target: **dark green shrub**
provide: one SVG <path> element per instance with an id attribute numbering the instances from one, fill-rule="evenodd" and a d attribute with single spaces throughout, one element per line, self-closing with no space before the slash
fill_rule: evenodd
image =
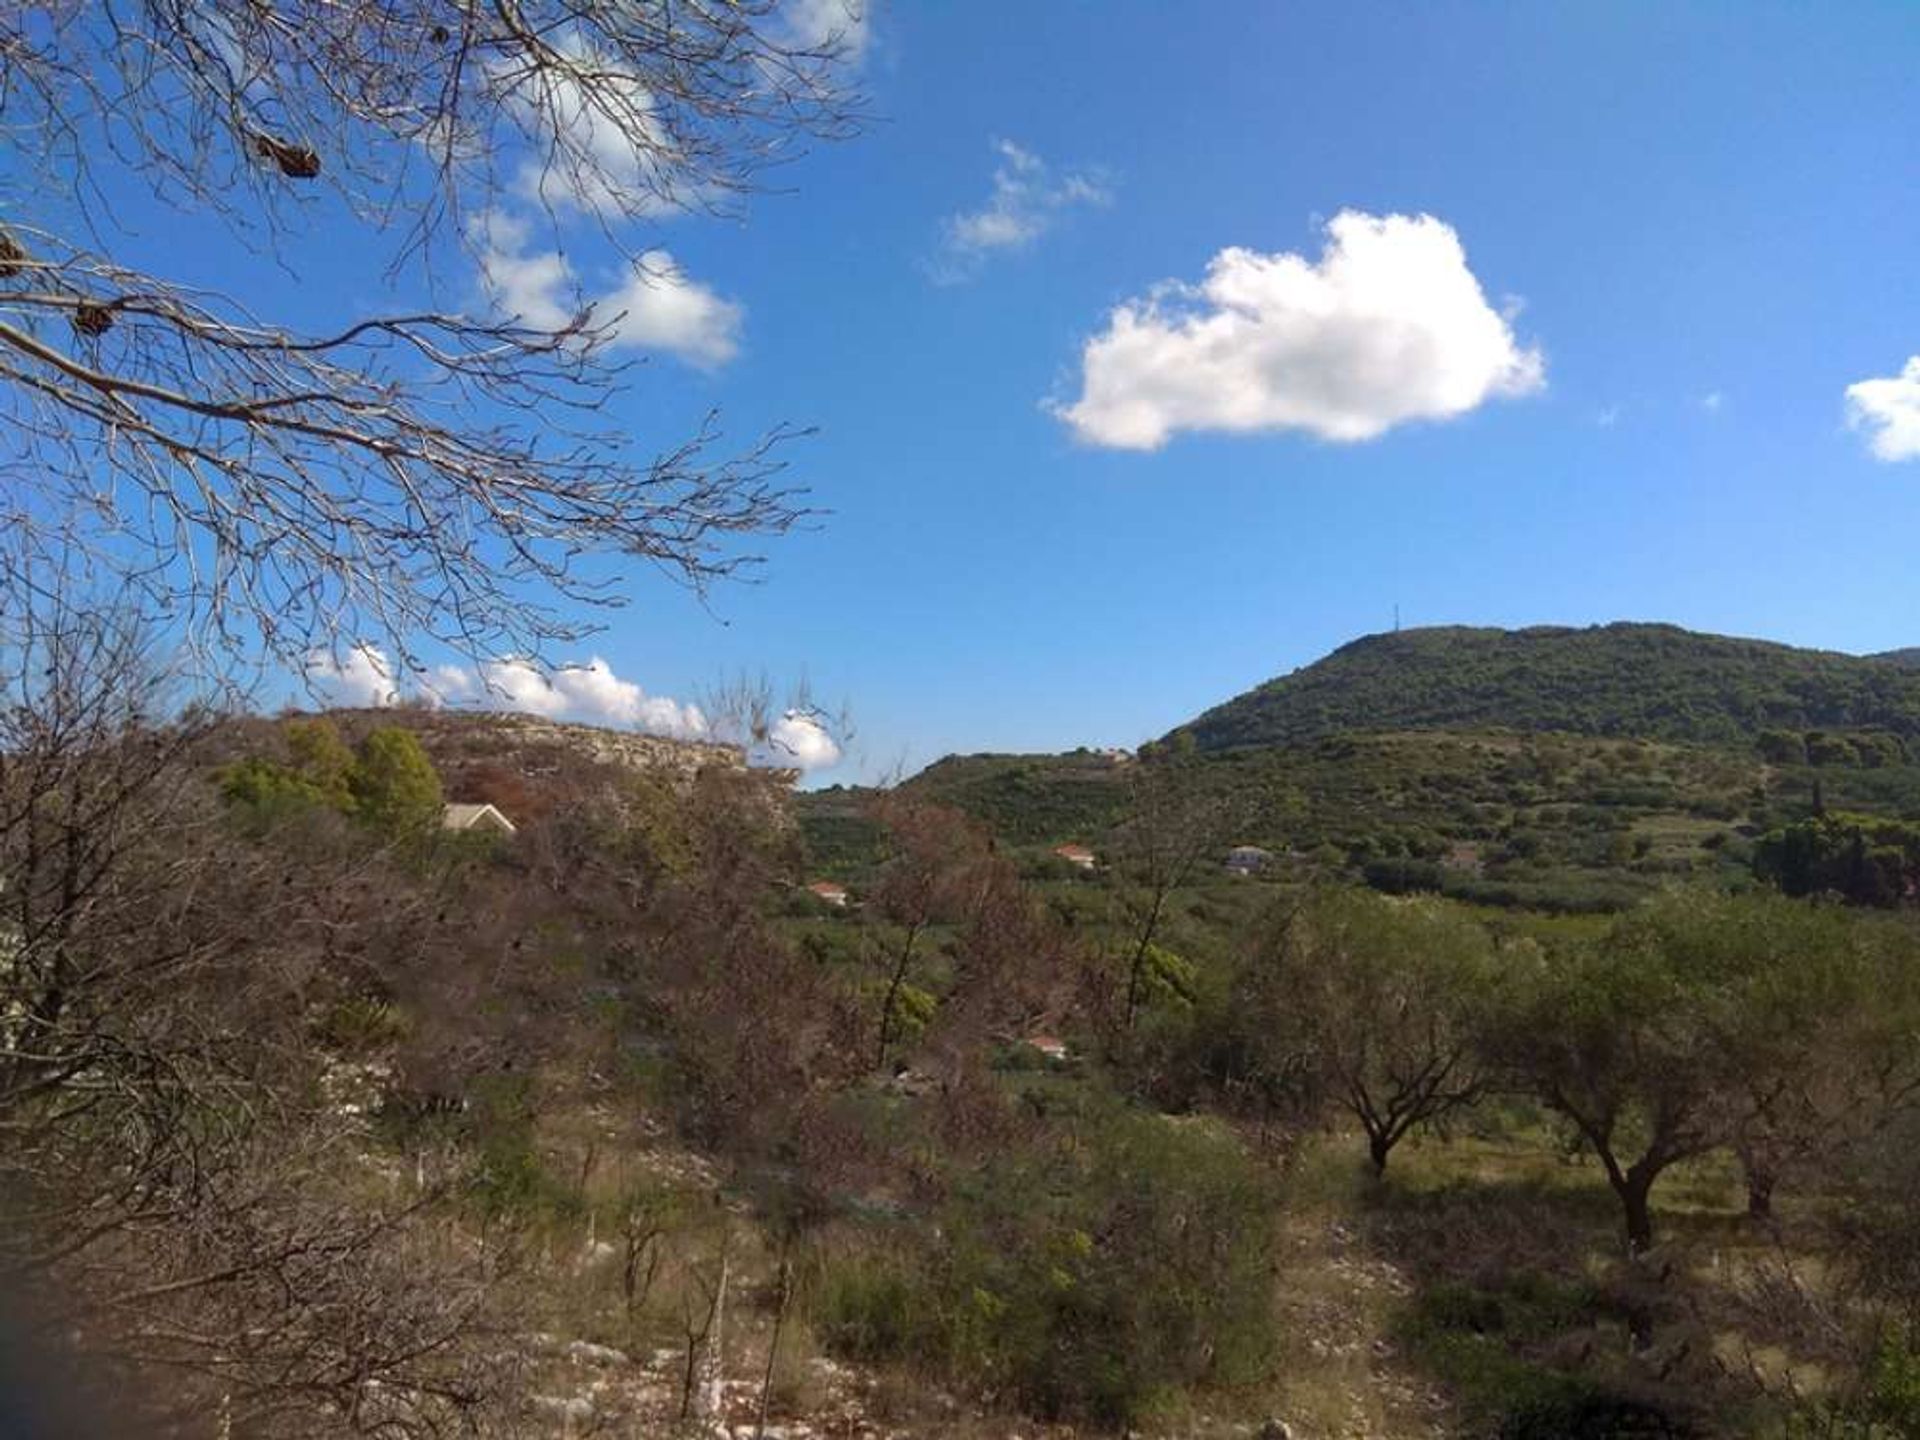
<path id="1" fill-rule="evenodd" d="M 1806 734 L 1806 751 L 1808 763 L 1816 766 L 1829 765 L 1849 766 L 1860 763 L 1860 755 L 1855 745 L 1846 738 L 1817 731 L 1811 731 Z"/>
<path id="2" fill-rule="evenodd" d="M 1137 1421 L 1190 1386 L 1244 1383 L 1261 1374 L 1272 1344 L 1270 1202 L 1257 1171 L 1232 1142 L 1207 1128 L 1125 1112 L 1072 1124 L 956 1186 L 930 1227 L 913 1241 L 830 1266 L 819 1288 L 814 1323 L 829 1346 L 868 1360 L 903 1363 L 1012 1400 L 1034 1413 L 1119 1427 Z"/>
<path id="3" fill-rule="evenodd" d="M 1805 764 L 1807 757 L 1807 750 L 1804 738 L 1797 732 L 1785 730 L 1772 729 L 1762 731 L 1756 739 L 1756 748 L 1763 759 L 1772 764 Z"/>
<path id="4" fill-rule="evenodd" d="M 1533 1352 L 1554 1336 L 1601 1320 L 1604 1308 L 1593 1288 L 1534 1272 L 1517 1272 L 1488 1287 L 1445 1281 L 1422 1290 L 1396 1328 L 1403 1346 L 1453 1392 L 1472 1433 L 1508 1440 L 1613 1440 L 1617 1437 L 1686 1437 L 1698 1433 L 1692 1422 L 1638 1396 L 1623 1394 L 1596 1377 L 1559 1370 L 1537 1359 Z"/>
<path id="5" fill-rule="evenodd" d="M 1920 825 L 1877 817 L 1836 812 L 1818 816 L 1772 831 L 1754 846 L 1753 866 L 1756 876 L 1795 897 L 1831 891 L 1853 904 L 1890 907 L 1912 898 L 1920 888 Z"/>
<path id="6" fill-rule="evenodd" d="M 358 817 L 377 831 L 392 837 L 425 835 L 439 826 L 443 803 L 440 779 L 419 740 L 409 731 L 394 726 L 372 730 L 360 746 L 358 757 L 347 779 Z"/>

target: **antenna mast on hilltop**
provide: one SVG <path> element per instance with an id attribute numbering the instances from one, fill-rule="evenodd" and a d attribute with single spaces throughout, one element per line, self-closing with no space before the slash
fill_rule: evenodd
<path id="1" fill-rule="evenodd" d="M 1400 612 L 1400 606 L 1396 600 L 1393 608 L 1394 614 L 1393 630 L 1396 634 L 1400 632 L 1401 627 Z"/>

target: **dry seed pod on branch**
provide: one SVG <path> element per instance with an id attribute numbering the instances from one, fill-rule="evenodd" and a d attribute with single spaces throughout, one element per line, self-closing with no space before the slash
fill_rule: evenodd
<path id="1" fill-rule="evenodd" d="M 82 302 L 75 309 L 71 322 L 75 330 L 89 337 L 99 337 L 112 328 L 115 322 L 112 311 L 109 307 L 91 302 Z"/>

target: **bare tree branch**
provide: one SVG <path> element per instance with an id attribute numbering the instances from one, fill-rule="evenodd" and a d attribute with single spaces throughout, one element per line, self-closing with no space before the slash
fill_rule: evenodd
<path id="1" fill-rule="evenodd" d="M 784 532 L 807 512 L 782 475 L 787 427 L 727 456 L 713 415 L 690 436 L 643 457 L 596 419 L 625 371 L 607 352 L 618 319 L 587 308 L 547 327 L 430 306 L 348 318 L 322 334 L 258 318 L 242 304 L 115 258 L 127 240 L 113 205 L 139 186 L 281 256 L 291 225 L 397 235 L 396 268 L 477 243 L 466 222 L 503 202 L 590 217 L 631 261 L 641 257 L 621 226 L 675 209 L 723 208 L 806 138 L 847 134 L 855 111 L 842 89 L 844 37 L 800 35 L 772 0 L 637 6 L 608 0 L 470 5 L 166 3 L 24 9 L 0 20 L 0 126 L 12 147 L 0 183 L 20 193 L 0 231 L 0 525 L 85 549 L 142 585 L 203 648 L 301 665 L 310 651 L 375 642 L 412 668 L 434 642 L 474 658 L 544 656 L 598 627 L 591 614 L 626 599 L 624 564 L 637 558 L 697 590 L 754 562 L 742 540 Z M 298 208 L 313 183 L 327 195 L 306 214 Z"/>

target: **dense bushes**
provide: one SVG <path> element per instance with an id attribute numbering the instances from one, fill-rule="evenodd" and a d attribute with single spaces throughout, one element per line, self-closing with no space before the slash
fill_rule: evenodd
<path id="1" fill-rule="evenodd" d="M 1632 1395 L 1603 1380 L 1558 1369 L 1541 1358 L 1561 1334 L 1620 1320 L 1594 1289 L 1522 1271 L 1479 1285 L 1442 1281 L 1421 1290 L 1396 1323 L 1397 1339 L 1451 1388 L 1474 1432 L 1504 1440 L 1619 1440 L 1623 1437 L 1681 1437 L 1698 1433 L 1692 1421 L 1643 1396 Z"/>
<path id="2" fill-rule="evenodd" d="M 1776 830 L 1756 842 L 1752 862 L 1756 875 L 1795 897 L 1829 892 L 1855 904 L 1888 907 L 1920 898 L 1920 824 L 1845 813 L 1827 813 Z"/>
<path id="3" fill-rule="evenodd" d="M 1115 1427 L 1140 1419 L 1193 1384 L 1230 1385 L 1257 1378 L 1273 1344 L 1271 1309 L 1272 1197 L 1261 1175 L 1228 1138 L 1204 1125 L 1121 1111 L 1067 1122 L 956 1184 L 929 1223 L 881 1251 L 865 1249 L 829 1270 L 815 1321 L 829 1342 L 864 1358 L 904 1362 L 938 1376 L 982 1386 L 1046 1417 L 1079 1417 Z"/>
<path id="4" fill-rule="evenodd" d="M 306 809 L 324 809 L 351 816 L 383 837 L 420 838 L 439 825 L 443 798 L 439 774 L 417 738 L 409 730 L 383 726 L 368 733 L 356 751 L 348 748 L 328 719 L 290 719 L 279 730 L 289 760 L 283 762 L 261 755 L 249 755 L 225 767 L 220 776 L 223 796 L 263 823 L 286 818 Z"/>
<path id="5" fill-rule="evenodd" d="M 1505 909 L 1526 909 L 1552 914 L 1608 914 L 1627 910 L 1645 898 L 1648 889 L 1625 878 L 1561 869 L 1541 878 L 1483 877 L 1420 861 L 1377 861 L 1366 866 L 1361 877 L 1369 887 L 1388 895 L 1438 894 L 1472 904 Z"/>

